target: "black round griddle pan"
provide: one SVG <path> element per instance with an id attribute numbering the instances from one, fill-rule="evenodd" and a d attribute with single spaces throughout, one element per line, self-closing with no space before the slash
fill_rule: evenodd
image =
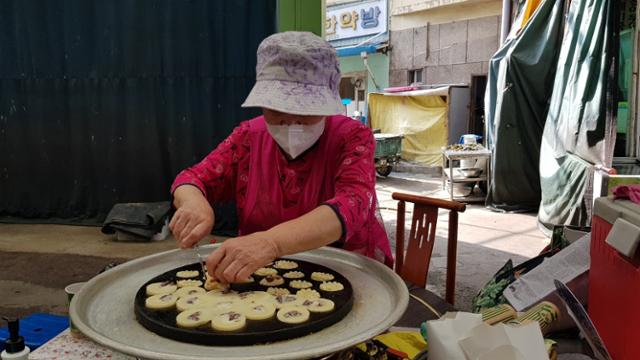
<path id="1" fill-rule="evenodd" d="M 150 280 L 139 289 L 136 295 L 134 309 L 138 322 L 147 329 L 161 336 L 183 342 L 206 345 L 230 346 L 239 345 L 250 345 L 271 342 L 304 336 L 323 329 L 336 323 L 345 317 L 351 309 L 353 304 L 353 288 L 347 279 L 340 274 L 324 266 L 300 260 L 294 260 L 299 266 L 296 270 L 278 270 L 280 276 L 288 271 L 302 271 L 305 275 L 304 280 L 311 282 L 314 289 L 320 293 L 323 298 L 332 300 L 335 304 L 335 308 L 332 312 L 324 313 L 311 313 L 309 320 L 301 324 L 292 325 L 279 322 L 275 315 L 270 319 L 258 321 L 247 320 L 247 324 L 243 329 L 233 332 L 222 332 L 214 330 L 209 325 L 203 328 L 189 329 L 184 329 L 177 326 L 175 319 L 178 313 L 176 309 L 168 311 L 153 311 L 145 307 L 146 287 L 149 283 L 176 280 L 175 274 L 179 271 L 186 270 L 196 270 L 201 271 L 201 266 L 197 263 L 186 265 L 166 272 Z M 344 284 L 344 290 L 337 292 L 327 292 L 319 289 L 320 283 L 310 279 L 311 272 L 327 272 L 335 276 L 334 280 Z M 265 291 L 269 288 L 258 283 L 263 278 L 253 274 L 255 281 L 249 284 L 236 284 L 231 287 L 240 292 L 253 290 Z M 298 290 L 288 287 L 290 279 L 285 279 L 285 284 L 278 287 L 288 288 L 293 295 Z"/>

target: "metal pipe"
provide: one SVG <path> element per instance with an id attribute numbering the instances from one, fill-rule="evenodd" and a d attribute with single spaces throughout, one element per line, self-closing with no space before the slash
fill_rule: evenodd
<path id="1" fill-rule="evenodd" d="M 511 25 L 511 20 L 512 4 L 511 0 L 503 0 L 502 5 L 502 10 L 501 33 L 501 39 L 500 43 L 503 44 L 505 41 L 509 32 Z"/>
<path id="2" fill-rule="evenodd" d="M 375 87 L 377 92 L 378 91 L 381 90 L 375 79 L 374 75 L 368 63 L 368 55 L 366 52 L 362 52 L 361 55 L 361 57 L 363 60 L 364 65 L 367 71 L 369 76 L 370 76 Z"/>

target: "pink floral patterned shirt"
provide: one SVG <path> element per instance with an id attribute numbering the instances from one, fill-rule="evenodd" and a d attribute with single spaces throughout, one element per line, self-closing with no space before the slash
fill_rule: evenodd
<path id="1" fill-rule="evenodd" d="M 301 216 L 321 205 L 329 205 L 336 213 L 343 226 L 343 237 L 335 244 L 344 248 L 373 258 L 392 266 L 393 262 L 388 239 L 384 228 L 376 214 L 375 171 L 373 156 L 375 149 L 375 141 L 370 129 L 356 121 L 343 116 L 326 117 L 324 133 L 313 147 L 294 160 L 288 160 L 265 128 L 263 116 L 242 123 L 222 143 L 199 163 L 179 173 L 171 188 L 172 194 L 179 185 L 190 184 L 199 187 L 210 203 L 235 200 L 239 215 L 240 235 L 267 229 L 280 223 Z"/>

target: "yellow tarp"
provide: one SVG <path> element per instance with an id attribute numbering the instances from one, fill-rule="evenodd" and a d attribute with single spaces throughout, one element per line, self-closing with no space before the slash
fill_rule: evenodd
<path id="1" fill-rule="evenodd" d="M 525 5 L 522 24 L 522 27 L 524 27 L 538 7 L 541 1 L 542 0 L 527 0 L 526 4 Z"/>
<path id="2" fill-rule="evenodd" d="M 372 129 L 381 129 L 381 133 L 403 134 L 404 138 L 402 142 L 402 158 L 429 166 L 442 166 L 442 153 L 441 148 L 446 146 L 448 138 L 447 127 L 447 103 L 439 96 L 386 96 L 382 94 L 370 93 L 369 98 L 369 115 Z"/>
<path id="3" fill-rule="evenodd" d="M 521 12 L 512 24 L 509 37 L 513 37 L 521 31 L 525 26 L 531 18 L 539 6 L 542 0 L 527 0 L 523 7 Z"/>

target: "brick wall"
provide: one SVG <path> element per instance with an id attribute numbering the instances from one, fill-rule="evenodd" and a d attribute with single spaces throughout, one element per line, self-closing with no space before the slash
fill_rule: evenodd
<path id="1" fill-rule="evenodd" d="M 390 41 L 391 49 L 389 81 L 391 86 L 401 86 L 408 85 L 408 70 L 423 69 L 423 83 L 431 84 L 469 83 L 471 75 L 486 74 L 488 70 L 488 62 L 498 48 L 500 21 L 499 15 L 480 18 L 426 26 L 416 28 L 390 32 Z"/>

